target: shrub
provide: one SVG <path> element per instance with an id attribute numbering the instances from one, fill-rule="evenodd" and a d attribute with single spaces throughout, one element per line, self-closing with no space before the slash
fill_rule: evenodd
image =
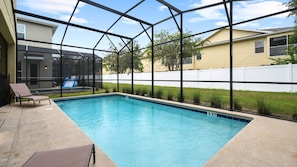
<path id="1" fill-rule="evenodd" d="M 264 115 L 271 115 L 270 109 L 268 104 L 264 98 L 260 98 L 262 99 L 257 99 L 257 110 L 259 114 Z"/>
<path id="2" fill-rule="evenodd" d="M 156 93 L 156 97 L 160 99 L 162 99 L 163 93 L 164 92 L 160 89 L 158 89 Z"/>
<path id="3" fill-rule="evenodd" d="M 117 92 L 117 88 L 114 87 L 112 90 L 114 91 L 112 92 Z"/>
<path id="4" fill-rule="evenodd" d="M 167 97 L 168 100 L 173 100 L 173 94 L 170 92 L 168 92 Z"/>
<path id="5" fill-rule="evenodd" d="M 210 98 L 210 101 L 211 107 L 218 108 L 222 108 L 222 104 L 223 104 L 222 98 L 218 95 L 216 94 L 212 94 Z"/>
<path id="6" fill-rule="evenodd" d="M 151 89 L 148 93 L 148 96 L 151 97 L 152 97 L 152 93 Z"/>
<path id="7" fill-rule="evenodd" d="M 234 109 L 238 111 L 240 111 L 242 108 L 241 104 L 240 104 L 238 99 L 234 99 L 233 101 Z"/>
<path id="8" fill-rule="evenodd" d="M 297 120 L 297 105 L 295 105 L 293 109 L 293 113 L 292 116 L 293 120 Z"/>
<path id="9" fill-rule="evenodd" d="M 139 88 L 135 90 L 135 94 L 138 95 L 140 95 L 141 90 L 139 89 L 141 88 Z"/>
<path id="10" fill-rule="evenodd" d="M 105 93 L 109 93 L 109 88 L 108 87 L 104 87 L 105 91 Z"/>
<path id="11" fill-rule="evenodd" d="M 133 93 L 131 88 L 126 88 L 126 93 L 131 94 Z"/>
<path id="12" fill-rule="evenodd" d="M 122 88 L 122 92 L 125 93 L 126 93 L 126 88 Z"/>
<path id="13" fill-rule="evenodd" d="M 200 92 L 195 92 L 193 96 L 193 103 L 196 104 L 200 104 L 200 99 L 201 95 Z"/>
<path id="14" fill-rule="evenodd" d="M 178 97 L 178 102 L 184 102 L 184 98 L 179 92 Z"/>
<path id="15" fill-rule="evenodd" d="M 292 116 L 293 120 L 297 120 L 297 112 L 295 113 L 293 113 Z"/>
<path id="16" fill-rule="evenodd" d="M 146 89 L 142 89 L 141 91 L 141 95 L 144 96 L 147 94 L 147 90 Z"/>

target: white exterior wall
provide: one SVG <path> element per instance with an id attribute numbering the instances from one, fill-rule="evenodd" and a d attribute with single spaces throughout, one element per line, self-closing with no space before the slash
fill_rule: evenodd
<path id="1" fill-rule="evenodd" d="M 233 68 L 233 81 L 258 82 L 288 82 L 297 83 L 297 64 L 289 64 L 287 65 L 261 66 L 257 67 L 249 67 Z M 229 83 L 203 82 L 186 82 L 187 80 L 212 81 L 229 81 L 230 74 L 230 70 L 227 68 L 222 68 L 220 69 L 196 70 L 187 70 L 183 72 L 183 86 L 186 87 L 202 88 L 215 89 L 229 89 L 230 86 Z M 297 84 L 251 84 L 233 83 L 233 89 L 236 90 L 262 91 L 265 92 L 297 92 Z M 180 80 L 180 71 L 171 71 L 169 72 L 154 72 L 154 80 Z M 134 73 L 134 84 L 151 85 L 151 73 Z M 181 82 L 168 82 L 154 81 L 154 86 L 170 86 L 179 87 Z M 131 84 L 131 74 L 119 74 L 120 83 L 126 83 Z M 109 75 L 103 75 L 103 81 L 116 83 L 117 74 L 111 74 Z M 135 81 L 137 80 L 150 80 L 148 81 Z M 120 81 L 123 79 L 129 81 Z"/>

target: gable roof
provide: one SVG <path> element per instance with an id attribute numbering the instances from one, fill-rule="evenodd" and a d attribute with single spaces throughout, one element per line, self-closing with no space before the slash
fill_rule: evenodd
<path id="1" fill-rule="evenodd" d="M 294 30 L 294 27 L 282 27 L 278 28 L 273 28 L 267 29 L 263 29 L 264 31 L 273 32 L 281 32 L 290 31 Z"/>
<path id="2" fill-rule="evenodd" d="M 256 38 L 280 33 L 289 32 L 294 30 L 294 27 L 281 27 L 279 28 L 274 28 L 257 30 L 253 30 L 235 29 L 233 27 L 233 41 L 238 41 Z M 223 28 L 225 29 L 221 29 L 215 32 L 205 39 L 203 40 L 209 42 L 209 44 L 206 43 L 205 47 L 206 46 L 210 46 L 219 44 L 223 44 L 229 42 L 229 28 Z M 222 33 L 228 33 L 228 35 L 227 36 Z M 217 40 L 217 38 L 223 39 L 221 40 Z"/>

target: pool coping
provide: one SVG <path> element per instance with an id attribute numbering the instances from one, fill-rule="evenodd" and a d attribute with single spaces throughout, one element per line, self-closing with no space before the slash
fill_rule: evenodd
<path id="1" fill-rule="evenodd" d="M 61 99 L 64 100 L 78 98 L 85 98 L 97 96 L 121 95 L 162 103 L 179 106 L 191 109 L 208 110 L 226 115 L 230 115 L 251 120 L 249 124 L 246 126 L 234 137 L 214 156 L 203 166 L 297 166 L 297 123 L 283 120 L 248 114 L 194 105 L 159 99 L 120 93 L 109 93 L 101 95 L 91 95 L 76 97 L 59 98 L 53 99 L 53 101 Z M 0 122 L 0 152 L 1 150 L 0 166 L 20 166 L 36 151 L 50 150 L 52 149 L 69 147 L 92 143 L 92 142 L 66 115 L 54 102 L 50 106 L 47 102 L 43 102 L 35 107 L 28 105 L 21 107 L 16 103 L 9 105 L 0 108 L 0 116 L 2 116 L 4 121 Z M 96 147 L 97 154 L 96 155 L 97 163 L 93 166 L 117 166 L 104 153 L 100 148 Z"/>

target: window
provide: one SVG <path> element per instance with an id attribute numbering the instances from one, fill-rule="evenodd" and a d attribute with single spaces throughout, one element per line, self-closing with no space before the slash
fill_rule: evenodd
<path id="1" fill-rule="evenodd" d="M 192 57 L 185 57 L 187 58 L 183 58 L 183 64 L 192 64 Z"/>
<path id="2" fill-rule="evenodd" d="M 22 64 L 23 63 L 19 62 L 17 64 L 17 80 L 19 83 L 22 79 L 22 71 L 23 67 L 22 69 Z"/>
<path id="3" fill-rule="evenodd" d="M 277 46 L 286 45 L 287 43 L 287 36 L 280 36 L 282 37 L 278 37 L 272 38 L 270 40 L 270 46 Z"/>
<path id="4" fill-rule="evenodd" d="M 255 41 L 255 53 L 264 53 L 264 40 L 257 40 L 259 41 Z"/>
<path id="5" fill-rule="evenodd" d="M 293 45 L 296 46 L 297 44 L 297 36 L 295 35 L 289 35 L 288 38 L 288 43 L 289 45 Z"/>
<path id="6" fill-rule="evenodd" d="M 273 56 L 286 55 L 288 47 L 288 46 L 292 45 L 295 46 L 297 45 L 297 41 L 296 36 L 294 39 L 293 36 L 289 35 L 290 36 L 283 36 L 272 38 L 270 38 L 270 56 Z"/>
<path id="7" fill-rule="evenodd" d="M 20 39 L 25 39 L 26 37 L 26 26 L 22 24 L 17 24 L 17 38 Z"/>
<path id="8" fill-rule="evenodd" d="M 196 60 L 201 60 L 202 58 L 201 51 L 199 49 L 196 56 Z"/>

